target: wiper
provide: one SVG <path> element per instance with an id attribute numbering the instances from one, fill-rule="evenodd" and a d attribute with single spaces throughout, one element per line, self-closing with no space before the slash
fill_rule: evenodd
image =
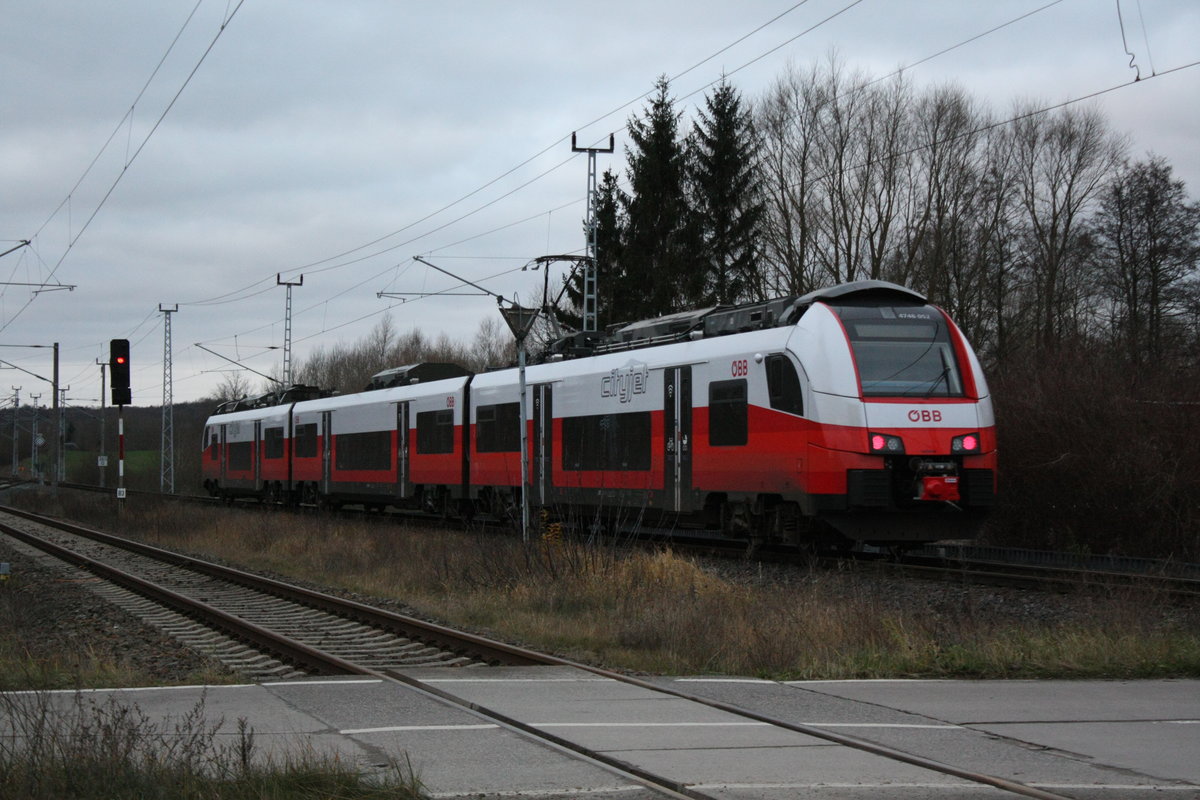
<path id="1" fill-rule="evenodd" d="M 948 358 L 946 349 L 942 348 L 938 351 L 943 364 L 943 368 L 939 375 L 935 378 L 930 388 L 924 397 L 929 398 L 943 381 L 946 381 L 948 394 L 950 388 L 948 380 L 951 370 L 952 365 Z"/>
<path id="2" fill-rule="evenodd" d="M 925 398 L 931 397 L 936 390 L 939 384 L 940 384 L 947 379 L 950 371 L 950 369 L 947 365 L 942 371 L 934 380 L 928 392 L 925 394 Z"/>

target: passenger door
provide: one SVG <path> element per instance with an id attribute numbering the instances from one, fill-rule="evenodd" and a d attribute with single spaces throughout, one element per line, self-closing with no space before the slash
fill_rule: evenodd
<path id="1" fill-rule="evenodd" d="M 254 421 L 254 428 L 253 443 L 252 472 L 253 487 L 256 491 L 261 490 L 263 486 L 262 475 L 262 458 L 263 454 L 262 431 L 262 421 Z"/>
<path id="2" fill-rule="evenodd" d="M 400 497 L 405 498 L 409 496 L 411 492 L 409 477 L 409 402 L 402 402 L 397 404 L 397 420 L 396 424 L 397 430 L 397 467 L 398 493 Z"/>
<path id="3" fill-rule="evenodd" d="M 691 453 L 692 409 L 691 366 L 668 367 L 664 373 L 664 420 L 666 505 L 669 510 L 680 512 L 691 510 L 690 495 L 692 468 Z"/>
<path id="4" fill-rule="evenodd" d="M 532 386 L 533 401 L 532 418 L 533 425 L 532 454 L 531 501 L 538 505 L 547 505 L 551 501 L 553 485 L 553 466 L 552 461 L 553 443 L 552 387 L 549 383 Z"/>
<path id="5" fill-rule="evenodd" d="M 332 492 L 332 434 L 331 430 L 332 412 L 326 410 L 322 413 L 321 430 L 321 442 L 322 474 L 323 494 L 327 496 Z"/>

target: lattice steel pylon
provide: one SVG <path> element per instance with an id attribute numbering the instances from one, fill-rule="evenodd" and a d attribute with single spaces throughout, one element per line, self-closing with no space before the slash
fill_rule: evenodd
<path id="1" fill-rule="evenodd" d="M 292 286 L 303 286 L 303 275 L 299 275 L 299 280 L 295 282 L 281 280 L 281 273 L 277 273 L 277 285 L 282 285 L 286 288 L 283 372 L 283 385 L 285 389 L 292 386 L 292 357 L 291 353 L 292 331 Z"/>
<path id="2" fill-rule="evenodd" d="M 160 492 L 174 494 L 175 490 L 173 411 L 173 383 L 172 366 L 171 315 L 178 311 L 178 304 L 168 307 L 161 303 L 158 310 L 164 314 L 164 331 L 162 427 L 160 485 Z"/>
<path id="3" fill-rule="evenodd" d="M 611 134 L 608 148 L 582 148 L 577 146 L 575 133 L 572 133 L 572 152 L 584 152 L 588 154 L 587 199 L 587 215 L 584 226 L 585 230 L 587 260 L 584 264 L 583 281 L 583 301 L 582 328 L 585 333 L 598 331 L 597 306 L 598 302 L 597 279 L 597 232 L 596 209 L 598 194 L 596 166 L 596 153 L 614 153 L 615 145 L 615 136 Z"/>

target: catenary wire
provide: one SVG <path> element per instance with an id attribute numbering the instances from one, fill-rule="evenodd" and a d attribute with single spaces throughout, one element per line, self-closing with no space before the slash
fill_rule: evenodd
<path id="1" fill-rule="evenodd" d="M 1053 0 L 1053 1 L 1019 15 L 1009 20 L 970 37 L 910 64 L 900 68 L 893 72 L 872 81 L 874 83 L 900 73 L 904 70 L 931 60 L 1005 28 L 1028 17 L 1041 12 L 1062 2 L 1062 0 Z M 567 159 L 505 194 L 455 219 L 421 235 L 371 254 L 357 258 L 347 263 L 357 263 L 387 252 L 390 252 L 400 247 L 413 242 L 444 229 L 464 219 L 469 217 L 524 188 L 567 163 L 572 159 Z M 750 60 L 733 70 L 724 74 L 722 78 L 715 80 L 684 96 L 685 99 L 705 89 L 728 76 L 742 70 L 759 61 L 768 55 L 795 41 L 802 36 L 829 22 L 859 4 L 863 0 L 857 0 L 847 5 L 796 35 L 791 37 L 781 44 L 774 47 Z M 488 231 L 465 238 L 452 243 L 440 246 L 425 252 L 430 253 L 445 249 L 476 239 L 481 238 L 494 232 L 508 228 L 539 217 L 546 212 L 541 212 L 524 219 L 494 228 Z M 272 327 L 273 323 L 250 330 L 237 334 L 243 335 Z M 683 75 L 712 58 L 710 57 L 683 71 L 678 75 Z M 330 298 L 326 298 L 315 303 L 304 310 L 310 310 L 327 302 Z M 247 297 L 256 296 L 270 290 L 274 286 L 267 286 Z M 552 210 L 556 211 L 582 201 L 576 200 Z M 345 265 L 336 264 L 317 271 L 324 271 Z M 607 116 L 635 102 L 635 100 L 611 112 Z M 393 270 L 394 265 L 390 265 L 384 272 Z M 381 241 L 389 237 L 382 237 L 374 241 Z M 320 262 L 313 263 L 326 263 L 328 259 Z M 339 292 L 337 297 L 346 292 Z M 337 328 L 326 328 L 326 330 L 332 330 Z M 757 31 L 766 25 L 758 27 Z M 388 309 L 381 309 L 378 313 Z M 343 324 L 336 327 L 344 327 Z M 645 93 L 641 97 L 646 97 Z M 566 139 L 558 141 L 560 143 Z"/>
<path id="2" fill-rule="evenodd" d="M 374 246 L 405 232 L 457 206 L 504 179 L 570 140 L 570 136 L 566 135 L 482 185 L 414 221 L 365 243 L 313 262 L 284 268 L 277 272 L 290 274 L 302 272 L 313 273 L 316 268 Z M 562 167 L 574 159 L 573 155 L 513 190 L 445 224 L 418 236 L 363 257 L 322 268 L 322 271 L 348 266 L 407 245 L 472 216 Z M 801 0 L 744 35 L 677 74 L 675 78 L 685 75 L 778 21 L 791 12 L 806 4 L 810 0 Z M 270 277 L 265 277 L 238 289 L 209 298 L 181 303 L 181 305 L 214 305 L 223 300 L 241 299 L 236 296 L 269 281 Z M 648 96 L 647 92 L 620 105 L 580 127 L 587 128 L 625 109 Z"/>
<path id="3" fill-rule="evenodd" d="M 246 0 L 238 0 L 237 4 L 224 20 L 213 38 L 193 68 L 139 145 L 77 233 L 70 240 L 65 250 L 46 277 L 47 281 L 54 276 L 72 251 L 75 245 L 83 235 L 111 196 L 132 164 L 140 154 L 197 73 L 240 8 Z M 38 296 L 34 294 L 24 305 L 0 326 L 0 332 L 4 331 L 23 314 Z"/>

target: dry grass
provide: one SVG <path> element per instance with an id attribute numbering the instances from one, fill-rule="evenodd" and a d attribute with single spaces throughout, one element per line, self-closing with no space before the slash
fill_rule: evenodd
<path id="1" fill-rule="evenodd" d="M 0 695 L 0 776 L 6 797 L 40 800 L 266 800 L 288 798 L 318 800 L 419 800 L 428 794 L 408 763 L 391 762 L 389 772 L 369 777 L 335 756 L 318 755 L 310 748 L 279 754 L 262 752 L 246 719 L 238 718 L 236 737 L 218 736 L 224 720 L 207 719 L 203 700 L 172 722 L 153 720 L 136 706 L 125 705 L 111 698 L 101 703 L 80 694 L 67 696 L 39 693 Z"/>
<path id="2" fill-rule="evenodd" d="M 171 504 L 149 505 L 129 503 L 121 528 L 152 542 L 367 595 L 398 599 L 422 614 L 575 659 L 623 669 L 676 674 L 719 673 L 794 678 L 896 677 L 1135 677 L 1200 675 L 1200 623 L 1195 612 L 1145 613 L 1163 605 L 1144 593 L 1115 594 L 1088 590 L 1059 600 L 1065 611 L 1040 615 L 1019 614 L 988 591 L 962 588 L 940 604 L 922 604 L 920 595 L 933 589 L 908 589 L 918 601 L 898 602 L 894 583 L 832 572 L 794 575 L 788 582 L 722 579 L 677 553 L 590 547 L 551 539 L 528 547 L 510 536 L 428 530 L 382 520 L 350 521 L 332 516 L 262 513 L 237 509 L 200 512 Z M 96 515 L 97 502 L 85 497 L 69 516 Z"/>

